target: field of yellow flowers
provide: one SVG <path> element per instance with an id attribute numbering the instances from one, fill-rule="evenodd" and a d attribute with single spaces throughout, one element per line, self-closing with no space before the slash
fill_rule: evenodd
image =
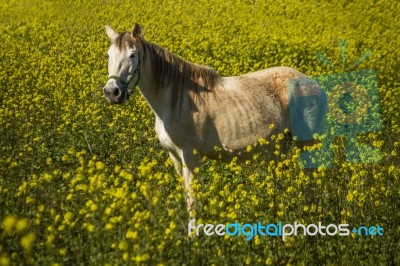
<path id="1" fill-rule="evenodd" d="M 292 0 L 285 1 L 257 0 L 190 0 L 40 1 L 2 0 L 0 8 L 0 265 L 303 265 L 379 265 L 400 264 L 400 103 L 400 21 L 398 1 Z M 103 26 L 107 23 L 120 32 L 130 29 L 135 21 L 143 25 L 145 38 L 191 61 L 213 67 L 222 75 L 236 75 L 278 65 L 291 66 L 311 76 L 366 69 L 375 70 L 379 92 L 382 127 L 380 131 L 360 133 L 358 140 L 379 149 L 381 161 L 373 163 L 348 163 L 345 158 L 344 137 L 334 139 L 332 167 L 308 173 L 299 168 L 296 150 L 273 161 L 257 156 L 243 164 L 204 160 L 195 187 L 198 197 L 198 223 L 264 223 L 347 223 L 351 226 L 378 225 L 384 228 L 384 236 L 305 236 L 289 237 L 284 241 L 277 237 L 254 237 L 250 242 L 243 236 L 231 237 L 205 236 L 187 238 L 187 216 L 181 183 L 155 136 L 153 116 L 139 92 L 124 106 L 111 105 L 101 96 L 107 75 L 107 61 L 105 55 L 110 43 Z M 348 68 L 369 48 L 373 54 L 354 69 Z M 346 63 L 342 64 L 339 40 L 347 40 Z M 339 67 L 333 68 L 316 58 L 320 52 Z"/>

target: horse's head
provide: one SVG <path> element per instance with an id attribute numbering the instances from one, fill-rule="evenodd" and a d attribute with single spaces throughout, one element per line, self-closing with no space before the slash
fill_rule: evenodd
<path id="1" fill-rule="evenodd" d="M 107 34 L 111 40 L 112 44 L 107 53 L 108 57 L 108 80 L 103 90 L 104 96 L 112 103 L 124 103 L 137 85 L 140 79 L 141 61 L 139 53 L 141 46 L 141 28 L 136 22 L 131 32 L 126 32 L 118 35 L 110 26 L 106 26 L 106 30 Z"/>

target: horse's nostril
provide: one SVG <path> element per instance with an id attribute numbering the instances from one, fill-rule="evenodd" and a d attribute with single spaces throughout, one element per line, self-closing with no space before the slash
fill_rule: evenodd
<path id="1" fill-rule="evenodd" d="M 120 91 L 116 86 L 113 90 L 113 94 L 116 98 L 117 97 L 120 95 Z"/>
<path id="2" fill-rule="evenodd" d="M 103 87 L 103 92 L 105 97 L 110 97 L 111 95 L 114 99 L 114 97 L 119 97 L 121 94 L 121 92 L 119 88 L 117 87 L 109 88 L 105 87 L 104 89 Z"/>

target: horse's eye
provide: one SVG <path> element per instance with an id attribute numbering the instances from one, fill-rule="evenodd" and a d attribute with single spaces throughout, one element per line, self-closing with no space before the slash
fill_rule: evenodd
<path id="1" fill-rule="evenodd" d="M 136 55 L 137 54 L 133 53 L 129 55 L 129 58 L 133 59 L 133 57 L 134 59 Z"/>

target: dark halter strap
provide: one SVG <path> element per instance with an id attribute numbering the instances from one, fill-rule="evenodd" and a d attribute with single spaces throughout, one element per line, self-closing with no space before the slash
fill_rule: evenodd
<path id="1" fill-rule="evenodd" d="M 108 80 L 109 79 L 114 79 L 118 81 L 123 85 L 126 90 L 127 88 L 128 98 L 133 93 L 140 80 L 141 76 L 141 59 L 139 54 L 138 53 L 139 59 L 138 64 L 134 71 L 129 75 L 128 76 L 126 81 L 124 80 L 118 76 L 113 76 L 115 75 L 109 76 Z M 131 90 L 129 90 L 129 86 L 130 84 L 137 75 L 137 78 Z"/>

